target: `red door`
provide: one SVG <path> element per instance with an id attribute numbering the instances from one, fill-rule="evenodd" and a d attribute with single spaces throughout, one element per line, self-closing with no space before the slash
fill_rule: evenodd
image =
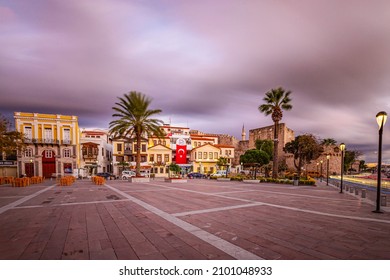
<path id="1" fill-rule="evenodd" d="M 34 175 L 34 163 L 25 163 L 25 173 L 27 177 L 33 177 Z"/>
<path id="2" fill-rule="evenodd" d="M 50 150 L 44 150 L 42 154 L 42 169 L 43 177 L 48 178 L 50 178 L 54 172 L 55 174 L 56 172 L 55 155 L 54 151 Z"/>

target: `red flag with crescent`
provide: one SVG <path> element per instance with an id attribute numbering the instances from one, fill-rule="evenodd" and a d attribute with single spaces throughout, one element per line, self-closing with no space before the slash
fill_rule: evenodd
<path id="1" fill-rule="evenodd" d="M 187 149 L 186 142 L 182 143 L 182 141 L 177 141 L 176 146 L 176 164 L 186 164 L 187 162 Z"/>

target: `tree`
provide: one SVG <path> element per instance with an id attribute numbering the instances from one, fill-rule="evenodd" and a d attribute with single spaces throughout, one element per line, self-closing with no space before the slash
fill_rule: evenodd
<path id="1" fill-rule="evenodd" d="M 294 158 L 294 165 L 297 171 L 299 178 L 300 176 L 302 167 L 306 164 L 309 164 L 312 160 L 316 160 L 320 156 L 323 151 L 321 144 L 320 145 L 314 135 L 308 134 L 297 136 L 294 140 L 290 142 L 285 145 L 284 151 L 288 153 L 293 154 Z"/>
<path id="2" fill-rule="evenodd" d="M 0 113 L 0 159 L 4 159 L 2 158 L 4 157 L 15 153 L 15 151 L 22 151 L 25 146 L 26 146 L 24 142 L 25 141 L 25 137 L 23 133 L 16 131 L 11 129 L 11 125 L 9 121 L 3 116 Z"/>
<path id="3" fill-rule="evenodd" d="M 241 162 L 245 165 L 252 165 L 257 164 L 261 166 L 265 165 L 269 163 L 270 159 L 269 155 L 265 152 L 260 150 L 254 149 L 250 149 L 252 150 L 247 150 L 244 154 L 240 156 L 240 162 Z"/>
<path id="4" fill-rule="evenodd" d="M 272 89 L 265 94 L 266 96 L 262 99 L 265 103 L 259 106 L 258 108 L 260 112 L 265 114 L 266 116 L 271 115 L 272 119 L 274 123 L 274 137 L 273 160 L 273 170 L 272 174 L 273 178 L 276 178 L 278 173 L 278 131 L 279 123 L 282 119 L 283 115 L 283 110 L 287 111 L 292 109 L 290 94 L 291 94 L 291 91 L 285 91 L 282 87 L 278 87 L 280 88 Z"/>
<path id="5" fill-rule="evenodd" d="M 337 143 L 337 141 L 332 138 L 325 138 L 327 139 L 322 139 L 321 144 L 322 145 L 329 146 L 336 145 Z"/>
<path id="6" fill-rule="evenodd" d="M 227 166 L 228 164 L 228 159 L 225 157 L 219 157 L 217 163 L 218 166 L 220 167 Z"/>
<path id="7" fill-rule="evenodd" d="M 139 92 L 133 91 L 122 96 L 117 98 L 121 101 L 114 104 L 117 105 L 111 108 L 116 112 L 111 116 L 118 118 L 118 119 L 111 121 L 109 125 L 110 131 L 114 138 L 136 138 L 136 176 L 140 176 L 141 146 L 141 140 L 143 135 L 152 136 L 156 136 L 160 138 L 164 136 L 164 132 L 160 127 L 163 123 L 162 121 L 151 117 L 162 112 L 160 109 L 149 109 L 151 99 Z"/>
<path id="8" fill-rule="evenodd" d="M 247 150 L 244 154 L 240 156 L 240 162 L 247 166 L 251 166 L 255 168 L 257 171 L 257 167 L 261 167 L 268 164 L 270 161 L 270 157 L 266 152 L 256 149 L 250 149 L 252 150 Z"/>
<path id="9" fill-rule="evenodd" d="M 354 150 L 348 151 L 350 150 L 346 150 L 344 154 L 344 171 L 348 171 L 347 172 L 352 169 L 352 166 L 355 162 L 362 154 L 360 151 Z"/>
<path id="10" fill-rule="evenodd" d="M 175 163 L 171 163 L 169 166 L 169 170 L 173 172 L 175 173 L 173 174 L 177 174 L 181 172 L 181 167 Z"/>
<path id="11" fill-rule="evenodd" d="M 273 158 L 273 152 L 274 144 L 272 140 L 256 140 L 255 145 L 256 149 L 266 152 L 269 156 L 270 160 L 274 159 Z"/>

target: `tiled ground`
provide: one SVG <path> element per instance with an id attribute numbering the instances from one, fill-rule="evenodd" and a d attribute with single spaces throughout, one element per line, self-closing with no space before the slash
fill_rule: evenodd
<path id="1" fill-rule="evenodd" d="M 166 183 L 158 180 L 141 184 L 112 180 L 105 186 L 96 186 L 87 181 L 77 181 L 73 186 L 67 187 L 54 186 L 52 181 L 24 188 L 12 188 L 7 185 L 0 186 L 0 259 L 215 259 L 390 259 L 390 213 L 381 214 L 372 213 L 374 206 L 363 199 L 347 193 L 339 194 L 336 188 L 324 186 L 312 187 L 263 184 L 249 184 L 237 182 L 221 182 L 210 180 L 190 180 L 185 184 Z"/>

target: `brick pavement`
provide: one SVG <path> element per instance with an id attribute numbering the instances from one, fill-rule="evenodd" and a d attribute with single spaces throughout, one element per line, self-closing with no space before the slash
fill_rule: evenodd
<path id="1" fill-rule="evenodd" d="M 250 184 L 239 182 L 221 182 L 210 180 L 190 180 L 185 184 L 166 183 L 158 180 L 149 183 L 137 184 L 118 180 L 108 181 L 106 186 L 95 186 L 91 182 L 84 180 L 67 187 L 54 186 L 52 181 L 24 188 L 13 188 L 8 185 L 0 186 L 0 259 L 186 259 L 271 259 L 390 259 L 390 216 L 388 212 L 377 214 L 370 212 L 375 208 L 364 199 L 347 193 L 339 194 L 336 188 L 322 184 L 316 187 L 266 184 Z"/>

